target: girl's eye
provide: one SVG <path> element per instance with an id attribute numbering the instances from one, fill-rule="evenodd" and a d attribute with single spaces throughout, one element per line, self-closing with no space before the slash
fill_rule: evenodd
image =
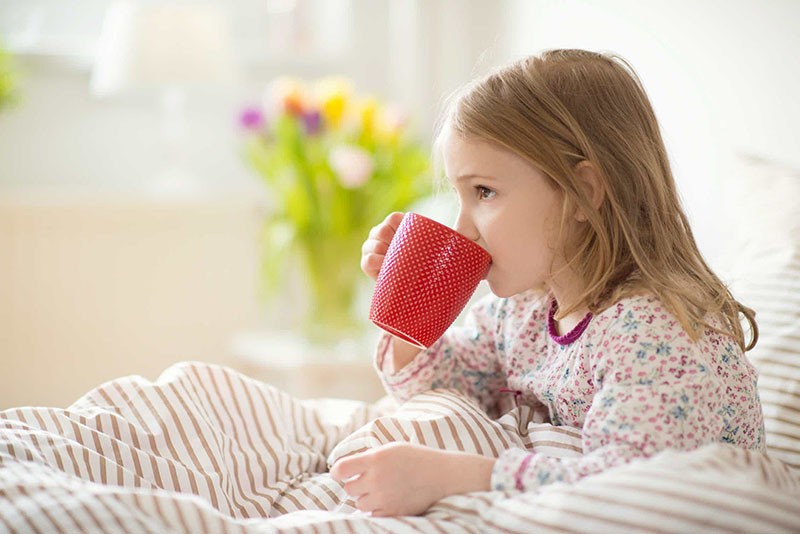
<path id="1" fill-rule="evenodd" d="M 476 188 L 477 195 L 480 200 L 487 200 L 493 197 L 496 193 L 496 192 L 484 186 L 478 185 L 474 187 Z"/>

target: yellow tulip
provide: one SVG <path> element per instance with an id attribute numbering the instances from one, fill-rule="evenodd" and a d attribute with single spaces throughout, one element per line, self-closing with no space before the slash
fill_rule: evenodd
<path id="1" fill-rule="evenodd" d="M 350 106 L 353 92 L 353 85 L 348 79 L 340 77 L 328 77 L 320 80 L 315 84 L 313 92 L 321 113 L 326 122 L 333 128 L 337 128 L 340 124 Z"/>
<path id="2" fill-rule="evenodd" d="M 360 101 L 357 106 L 358 110 L 358 116 L 362 130 L 367 138 L 374 138 L 375 130 L 377 116 L 380 110 L 380 104 L 377 98 L 373 96 L 368 96 Z"/>

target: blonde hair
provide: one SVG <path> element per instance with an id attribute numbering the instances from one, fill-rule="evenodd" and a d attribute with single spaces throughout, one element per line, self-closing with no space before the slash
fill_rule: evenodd
<path id="1" fill-rule="evenodd" d="M 562 240 L 567 266 L 585 282 L 585 289 L 576 301 L 558 312 L 562 316 L 584 306 L 596 314 L 622 298 L 645 291 L 652 292 L 674 313 L 692 339 L 698 339 L 704 327 L 730 335 L 746 351 L 757 342 L 758 332 L 754 311 L 740 304 L 702 258 L 682 208 L 656 117 L 643 87 L 631 65 L 618 55 L 580 50 L 551 50 L 509 64 L 464 87 L 451 101 L 439 126 L 438 145 L 445 128 L 466 138 L 489 142 L 519 155 L 544 174 L 564 196 L 560 230 L 569 229 L 570 239 Z M 593 206 L 588 194 L 576 178 L 576 165 L 588 160 L 601 178 L 606 196 L 598 209 Z M 575 225 L 570 222 L 577 208 L 585 214 L 588 224 Z M 752 336 L 747 346 L 739 313 L 748 320 Z M 721 328 L 710 323 L 712 316 L 721 322 Z"/>

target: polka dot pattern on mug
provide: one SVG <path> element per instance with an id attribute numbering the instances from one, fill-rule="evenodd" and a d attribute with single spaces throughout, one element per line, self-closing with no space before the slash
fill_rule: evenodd
<path id="1" fill-rule="evenodd" d="M 414 345 L 425 348 L 433 344 L 455 320 L 468 302 L 481 280 L 486 276 L 492 259 L 483 248 L 451 228 L 415 213 L 408 213 L 403 219 L 389 247 L 379 274 L 372 300 L 370 319 L 380 327 Z"/>

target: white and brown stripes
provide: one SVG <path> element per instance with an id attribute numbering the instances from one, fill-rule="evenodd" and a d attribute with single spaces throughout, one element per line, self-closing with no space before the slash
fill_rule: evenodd
<path id="1" fill-rule="evenodd" d="M 296 510 L 347 508 L 346 496 L 337 482 L 312 475 L 326 471 L 325 457 L 335 443 L 377 414 L 371 408 L 358 405 L 345 425 L 325 424 L 316 411 L 276 389 L 221 367 L 203 364 L 183 364 L 169 369 L 156 384 L 135 376 L 110 382 L 90 392 L 68 409 L 28 408 L 9 410 L 0 414 L 0 472 L 8 484 L 1 487 L 3 504 L 25 502 L 35 498 L 51 500 L 59 493 L 49 486 L 31 496 L 21 493 L 32 486 L 12 484 L 24 466 L 23 472 L 35 472 L 37 476 L 24 479 L 38 487 L 46 480 L 65 480 L 77 485 L 89 483 L 101 496 L 96 509 L 81 509 L 84 515 L 106 518 L 115 506 L 104 502 L 102 496 L 109 494 L 143 498 L 141 491 L 165 490 L 184 499 L 193 495 L 227 518 L 264 518 Z M 41 503 L 27 530 L 53 531 L 36 527 L 36 521 L 47 521 L 48 508 Z M 180 508 L 170 516 L 183 526 Z M 26 519 L 22 508 L 16 517 Z"/>
<path id="2" fill-rule="evenodd" d="M 762 259 L 765 268 L 758 275 L 735 286 L 735 296 L 745 304 L 756 309 L 760 335 L 756 348 L 746 354 L 759 371 L 758 388 L 764 412 L 767 448 L 771 454 L 787 463 L 800 473 L 800 242 L 791 250 L 780 250 Z"/>
<path id="3" fill-rule="evenodd" d="M 452 496 L 438 502 L 423 517 L 373 518 L 356 511 L 340 486 L 326 472 L 326 460 L 367 447 L 400 440 L 494 456 L 510 447 L 525 447 L 539 454 L 580 455 L 580 431 L 532 423 L 524 406 L 493 422 L 470 400 L 452 391 L 433 391 L 419 396 L 392 414 L 354 400 L 334 423 L 316 403 L 294 399 L 279 390 L 222 367 L 191 362 L 171 368 L 154 384 L 136 376 L 109 382 L 92 391 L 68 409 L 25 408 L 0 412 L 0 532 L 180 532 L 203 533 L 286 532 L 315 533 L 428 532 L 432 533 L 521 532 L 732 530 L 800 531 L 800 481 L 783 463 L 758 453 L 717 444 L 693 453 L 668 453 L 587 478 L 572 486 L 555 484 L 531 494 L 482 493 Z"/>
<path id="4" fill-rule="evenodd" d="M 512 447 L 524 448 L 539 454 L 561 457 L 582 455 L 581 430 L 564 427 L 555 427 L 549 424 L 535 424 L 530 422 L 531 410 L 525 406 L 516 408 L 496 421 L 488 418 L 475 402 L 454 391 L 446 390 L 434 390 L 415 396 L 393 413 L 374 419 L 339 443 L 328 459 L 329 466 L 340 458 L 393 442 L 408 442 L 445 450 L 455 450 L 493 457 Z"/>

